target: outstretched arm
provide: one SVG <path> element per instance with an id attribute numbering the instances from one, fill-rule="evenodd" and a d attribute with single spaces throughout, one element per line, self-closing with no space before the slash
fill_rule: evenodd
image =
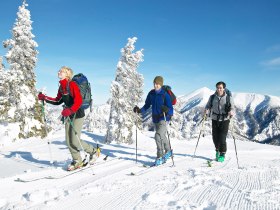
<path id="1" fill-rule="evenodd" d="M 148 93 L 150 94 L 148 94 L 146 99 L 145 102 L 144 106 L 139 110 L 141 110 L 141 114 L 142 113 L 149 109 L 151 105 L 152 101 L 151 103 L 151 92 Z"/>
<path id="2" fill-rule="evenodd" d="M 38 98 L 40 100 L 46 101 L 48 103 L 55 105 L 59 105 L 63 103 L 62 99 L 62 95 L 58 89 L 58 92 L 56 98 L 53 98 L 45 95 L 41 93 L 39 93 Z"/>

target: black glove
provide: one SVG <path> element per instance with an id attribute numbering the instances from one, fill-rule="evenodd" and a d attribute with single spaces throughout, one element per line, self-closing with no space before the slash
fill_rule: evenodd
<path id="1" fill-rule="evenodd" d="M 137 106 L 135 106 L 133 110 L 135 113 L 141 113 L 141 111 L 139 107 Z"/>
<path id="2" fill-rule="evenodd" d="M 163 112 L 167 113 L 169 110 L 170 109 L 166 106 L 164 104 L 161 108 L 162 112 Z"/>

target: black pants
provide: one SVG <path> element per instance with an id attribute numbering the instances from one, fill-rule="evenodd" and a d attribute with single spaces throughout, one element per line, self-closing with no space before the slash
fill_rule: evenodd
<path id="1" fill-rule="evenodd" d="M 213 140 L 216 150 L 220 152 L 221 153 L 226 153 L 227 149 L 226 139 L 229 127 L 229 120 L 221 121 L 212 120 L 212 136 Z"/>

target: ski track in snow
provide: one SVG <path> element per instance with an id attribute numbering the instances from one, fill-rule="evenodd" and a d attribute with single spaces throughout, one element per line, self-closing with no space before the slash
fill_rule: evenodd
<path id="1" fill-rule="evenodd" d="M 192 154 L 196 141 L 178 141 L 173 144 L 175 167 L 170 167 L 171 159 L 165 166 L 152 168 L 138 176 L 130 176 L 130 172 L 136 172 L 145 169 L 139 165 L 148 161 L 151 139 L 145 143 L 144 148 L 139 149 L 139 162 L 136 166 L 132 152 L 133 147 L 123 146 L 125 153 L 115 153 L 120 157 L 93 167 L 64 178 L 55 180 L 42 180 L 26 183 L 13 182 L 17 177 L 26 178 L 33 178 L 51 175 L 55 176 L 70 173 L 60 169 L 46 167 L 41 171 L 32 171 L 27 173 L 0 179 L 0 184 L 2 193 L 0 199 L 0 209 L 88 209 L 185 209 L 240 209 L 249 210 L 253 209 L 266 210 L 280 210 L 280 157 L 276 157 L 272 160 L 267 157 L 267 152 L 275 148 L 271 146 L 262 153 L 261 147 L 267 146 L 254 143 L 243 142 L 244 146 L 240 150 L 240 156 L 239 163 L 241 167 L 238 169 L 234 150 L 229 150 L 224 163 L 213 162 L 213 167 L 207 167 L 207 159 L 215 153 L 208 149 L 213 147 L 212 143 L 204 139 L 200 144 L 195 158 L 187 154 Z M 256 147 L 256 156 L 252 155 L 246 147 Z M 118 152 L 119 146 L 110 150 L 110 146 L 103 145 L 104 149 Z M 273 154 L 280 154 L 277 147 Z"/>
<path id="2" fill-rule="evenodd" d="M 57 205 L 47 207 L 65 209 L 91 209 L 94 205 L 94 209 L 181 209 L 218 208 L 222 206 L 222 209 L 279 209 L 280 198 L 279 197 L 279 189 L 274 198 L 269 198 L 265 197 L 263 188 L 270 192 L 274 180 L 279 179 L 279 172 L 275 169 L 268 170 L 256 169 L 248 169 L 249 171 L 242 169 L 234 169 L 236 166 L 235 159 L 230 158 L 223 164 L 218 163 L 209 170 L 209 168 L 183 170 L 177 171 L 170 167 L 156 168 L 152 171 L 144 175 L 142 182 L 131 180 L 124 181 L 118 179 L 114 180 L 112 186 L 112 176 L 117 178 L 118 174 L 129 173 L 134 164 L 127 165 L 123 160 L 123 164 L 109 170 L 110 175 L 101 174 L 88 179 L 81 184 L 80 180 L 76 185 L 73 185 L 67 190 L 72 191 L 79 189 L 77 193 L 81 195 L 83 199 L 80 201 L 75 200 L 76 193 Z M 186 165 L 190 160 L 184 158 L 176 162 L 177 165 Z M 162 174 L 159 182 L 158 177 L 154 178 L 153 174 L 158 174 L 158 170 L 162 170 Z M 103 192 L 101 196 L 97 195 L 98 200 L 92 198 L 92 195 L 99 192 Z M 170 176 L 164 175 L 166 171 L 172 171 L 176 176 Z M 262 199 L 261 205 L 258 205 L 258 199 Z M 126 189 L 123 191 L 124 183 L 126 184 Z M 110 184 L 105 184 L 107 178 Z M 219 203 L 219 206 L 215 206 L 214 203 Z M 99 181 L 104 184 L 98 184 Z"/>

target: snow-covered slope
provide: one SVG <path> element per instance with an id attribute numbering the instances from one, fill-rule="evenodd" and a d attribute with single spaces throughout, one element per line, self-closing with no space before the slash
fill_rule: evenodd
<path id="1" fill-rule="evenodd" d="M 70 162 L 70 155 L 64 141 L 64 131 L 60 130 L 49 137 L 51 144 L 52 155 L 55 161 L 55 168 L 49 165 L 50 156 L 46 140 L 36 139 L 30 139 L 15 142 L 0 148 L 0 169 L 0 209 L 75 209 L 104 209 L 108 210 L 123 209 L 156 209 L 160 210 L 171 209 L 215 209 L 219 210 L 256 209 L 263 209 L 280 210 L 280 147 L 276 146 L 259 144 L 252 142 L 236 140 L 239 164 L 239 169 L 238 167 L 232 138 L 228 138 L 228 149 L 225 162 L 221 163 L 214 162 L 212 168 L 208 167 L 206 163 L 216 153 L 210 136 L 202 137 L 199 143 L 195 158 L 192 157 L 197 140 L 195 139 L 189 141 L 172 139 L 172 147 L 174 151 L 175 167 L 170 167 L 172 162 L 168 162 L 162 167 L 148 169 L 143 167 L 142 164 L 148 164 L 154 161 L 156 150 L 155 142 L 151 137 L 155 132 L 145 132 L 145 136 L 138 131 L 138 165 L 135 161 L 135 145 L 117 144 L 104 144 L 104 134 L 83 131 L 81 139 L 93 144 L 99 143 L 102 147 L 103 156 L 109 155 L 107 162 L 102 161 L 102 157 L 98 160 L 100 164 L 71 175 L 62 169 Z M 58 177 L 67 175 L 59 179 L 41 179 L 39 178 L 53 176 Z M 14 181 L 19 178 L 33 181 L 25 183 Z M 138 176 L 131 176 L 131 172 L 138 174 Z"/>
<path id="2" fill-rule="evenodd" d="M 203 87 L 187 95 L 178 97 L 179 102 L 181 106 L 181 111 L 182 113 L 191 109 L 198 106 L 199 107 L 205 107 L 210 95 L 214 93 L 214 91 L 207 88 L 208 87 Z"/>

